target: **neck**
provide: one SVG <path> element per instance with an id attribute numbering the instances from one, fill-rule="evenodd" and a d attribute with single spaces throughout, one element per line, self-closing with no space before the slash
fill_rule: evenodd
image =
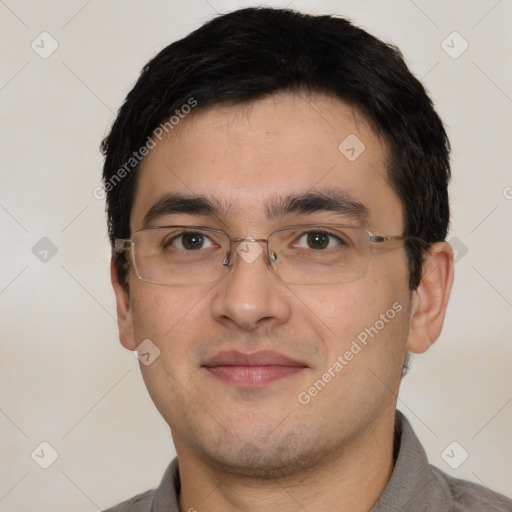
<path id="1" fill-rule="evenodd" d="M 241 477 L 217 467 L 200 458 L 174 436 L 178 455 L 181 485 L 179 503 L 181 511 L 236 512 L 265 512 L 271 509 L 277 512 L 289 512 L 299 510 L 314 510 L 319 512 L 335 510 L 342 512 L 369 512 L 384 490 L 393 470 L 394 414 L 388 414 L 383 418 L 379 418 L 359 435 L 319 464 L 297 474 L 271 480 L 264 480 Z"/>

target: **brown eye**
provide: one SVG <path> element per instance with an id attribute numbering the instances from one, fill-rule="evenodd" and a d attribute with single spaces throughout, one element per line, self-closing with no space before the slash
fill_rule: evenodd
<path id="1" fill-rule="evenodd" d="M 202 248 L 205 238 L 201 233 L 187 233 L 182 236 L 182 245 L 185 249 L 189 250 L 198 249 Z"/>
<path id="2" fill-rule="evenodd" d="M 322 250 L 328 249 L 337 246 L 341 242 L 338 237 L 330 233 L 322 231 L 311 231 L 301 235 L 296 245 L 297 247 L 305 249 Z"/>
<path id="3" fill-rule="evenodd" d="M 307 243 L 310 248 L 315 249 L 324 249 L 328 247 L 329 243 L 329 236 L 325 233 L 307 233 Z"/>
<path id="4" fill-rule="evenodd" d="M 213 246 L 212 242 L 208 236 L 203 233 L 199 232 L 184 232 L 171 238 L 165 245 L 166 247 L 171 246 L 176 249 L 180 250 L 189 251 L 212 248 Z"/>

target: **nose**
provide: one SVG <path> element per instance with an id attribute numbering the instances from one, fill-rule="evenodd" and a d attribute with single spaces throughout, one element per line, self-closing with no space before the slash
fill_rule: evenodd
<path id="1" fill-rule="evenodd" d="M 267 327 L 273 327 L 286 322 L 291 314 L 290 292 L 284 284 L 273 271 L 267 257 L 266 246 L 256 240 L 250 241 L 241 241 L 233 248 L 233 252 L 230 256 L 230 272 L 219 282 L 212 303 L 212 314 L 217 321 L 224 324 L 233 324 L 246 331 L 252 331 L 263 325 Z"/>

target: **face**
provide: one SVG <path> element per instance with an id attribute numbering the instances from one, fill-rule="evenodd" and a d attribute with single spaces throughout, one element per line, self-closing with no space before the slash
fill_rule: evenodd
<path id="1" fill-rule="evenodd" d="M 130 269 L 128 295 L 116 287 L 124 347 L 132 349 L 148 338 L 161 352 L 152 364 L 140 368 L 153 401 L 170 426 L 178 454 L 187 453 L 236 472 L 269 477 L 302 469 L 339 453 L 393 410 L 406 351 L 412 307 L 405 250 L 400 246 L 388 252 L 373 248 L 366 276 L 352 282 L 312 285 L 284 283 L 274 272 L 264 252 L 250 264 L 239 257 L 220 281 L 203 285 L 167 286 L 144 282 Z M 248 105 L 214 108 L 191 115 L 180 123 L 178 133 L 156 144 L 144 161 L 139 175 L 131 218 L 131 233 L 148 226 L 189 225 L 221 229 L 233 237 L 266 238 L 272 231 L 292 225 L 332 223 L 365 227 L 375 235 L 402 235 L 404 228 L 402 205 L 386 180 L 386 147 L 355 109 L 336 99 L 320 96 L 308 98 L 283 94 Z M 328 205 L 268 216 L 269 206 L 293 195 L 334 192 L 365 206 L 366 214 L 358 216 Z M 150 209 L 169 193 L 205 197 L 224 206 L 219 214 L 163 211 L 146 225 L 143 220 Z M 351 144 L 339 146 L 349 135 Z"/>

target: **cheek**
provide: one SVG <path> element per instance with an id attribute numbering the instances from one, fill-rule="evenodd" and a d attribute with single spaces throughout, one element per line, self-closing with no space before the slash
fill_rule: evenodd
<path id="1" fill-rule="evenodd" d="M 185 287 L 181 288 L 166 287 L 144 283 L 132 289 L 131 300 L 134 330 L 138 344 L 148 339 L 158 348 L 158 356 L 148 365 L 140 364 L 140 368 L 149 393 L 158 409 L 166 419 L 169 410 L 183 399 L 181 389 L 191 389 L 190 380 L 193 376 L 191 341 L 201 336 L 201 330 L 204 323 L 204 314 L 200 310 L 205 293 Z"/>
<path id="2" fill-rule="evenodd" d="M 193 370 L 195 358 L 194 346 L 199 341 L 211 334 L 211 325 L 208 321 L 205 309 L 208 305 L 211 287 L 169 287 L 144 283 L 137 283 L 138 287 L 132 288 L 131 303 L 134 331 L 138 343 L 149 338 L 158 348 L 160 352 L 160 362 L 170 371 L 177 376 L 186 377 L 188 370 Z"/>
<path id="3" fill-rule="evenodd" d="M 322 300 L 315 300 L 316 313 L 322 314 L 323 338 L 326 354 L 321 366 L 316 368 L 312 377 L 303 391 L 314 394 L 313 411 L 335 430 L 345 422 L 356 422 L 366 415 L 368 422 L 386 408 L 393 406 L 394 391 L 398 389 L 405 352 L 408 327 L 408 295 L 406 287 L 387 276 L 376 279 L 368 278 L 323 290 Z M 325 417 L 326 410 L 330 414 Z"/>
<path id="4" fill-rule="evenodd" d="M 158 293 L 160 286 L 143 284 L 138 286 L 135 290 L 132 289 L 131 301 L 134 329 L 135 334 L 138 340 L 141 338 L 148 338 L 156 342 L 161 337 L 163 332 L 171 327 L 174 315 L 178 313 L 172 306 L 174 301 L 166 294 Z"/>
<path id="5" fill-rule="evenodd" d="M 135 336 L 139 339 L 151 338 L 158 345 L 163 344 L 165 340 L 170 339 L 182 330 L 187 321 L 195 315 L 199 300 L 192 290 L 185 287 L 168 287 L 146 283 L 139 283 L 131 289 L 131 304 Z"/>
<path id="6" fill-rule="evenodd" d="M 398 258 L 381 267 L 378 272 L 369 273 L 364 283 L 364 288 L 360 295 L 365 298 L 358 305 L 358 310 L 353 311 L 354 317 L 358 318 L 358 324 L 352 334 L 352 338 L 361 349 L 357 356 L 361 373 L 367 383 L 374 381 L 377 386 L 383 384 L 387 390 L 395 389 L 401 375 L 409 327 L 410 294 L 408 288 L 408 271 L 405 263 Z"/>
<path id="7" fill-rule="evenodd" d="M 311 287 L 298 288 L 293 290 L 302 303 L 307 305 L 308 314 L 313 324 L 319 325 L 324 336 L 338 349 L 344 348 L 345 344 L 356 337 L 360 332 L 378 322 L 377 327 L 381 327 L 380 318 L 381 314 L 385 315 L 384 320 L 388 326 L 388 319 L 394 320 L 405 315 L 397 315 L 395 310 L 405 308 L 405 302 L 408 296 L 407 288 L 403 282 L 405 278 L 395 274 L 391 271 L 385 276 L 381 275 L 375 278 L 369 275 L 362 279 L 352 282 L 315 288 Z"/>
<path id="8" fill-rule="evenodd" d="M 408 287 L 408 274 L 405 262 L 395 258 L 394 263 L 382 261 L 379 269 L 373 267 L 363 279 L 319 290 L 317 296 L 313 292 L 303 300 L 309 303 L 319 322 L 324 325 L 324 332 L 328 357 L 327 364 L 332 364 L 340 356 L 346 355 L 352 367 L 373 367 L 377 369 L 387 367 L 391 369 L 400 366 L 405 350 L 409 321 L 408 314 L 410 298 Z"/>

